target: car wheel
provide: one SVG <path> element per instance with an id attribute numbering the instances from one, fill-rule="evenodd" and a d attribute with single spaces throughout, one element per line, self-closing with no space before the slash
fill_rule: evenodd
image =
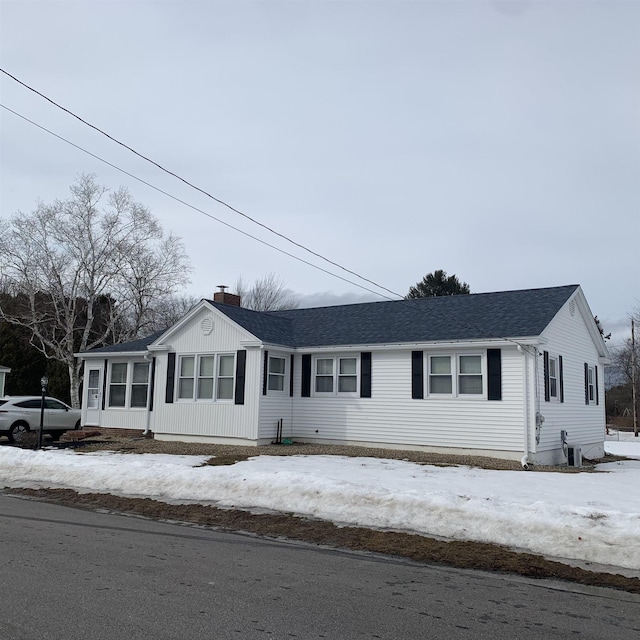
<path id="1" fill-rule="evenodd" d="M 29 426 L 27 423 L 21 421 L 13 424 L 10 429 L 8 436 L 9 442 L 14 443 L 20 443 L 24 435 L 30 431 Z"/>
<path id="2" fill-rule="evenodd" d="M 76 430 L 80 430 L 81 428 L 81 422 L 79 419 L 75 424 L 74 429 Z"/>

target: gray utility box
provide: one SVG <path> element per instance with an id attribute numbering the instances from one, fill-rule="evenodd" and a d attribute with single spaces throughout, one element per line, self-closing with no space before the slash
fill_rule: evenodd
<path id="1" fill-rule="evenodd" d="M 582 463 L 581 446 L 577 444 L 567 444 L 567 462 L 568 466 L 573 467 L 581 467 Z"/>

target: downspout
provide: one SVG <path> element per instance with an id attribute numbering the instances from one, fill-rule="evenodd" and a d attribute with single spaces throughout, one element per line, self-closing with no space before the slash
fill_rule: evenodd
<path id="1" fill-rule="evenodd" d="M 529 382 L 528 365 L 529 367 L 528 351 L 520 345 L 518 345 L 517 350 L 523 354 L 523 368 L 524 370 L 523 381 L 524 415 L 524 454 L 521 460 L 521 464 L 524 470 L 529 470 L 529 431 L 530 413 L 529 390 Z"/>
<path id="2" fill-rule="evenodd" d="M 150 433 L 151 401 L 151 396 L 154 391 L 152 387 L 152 365 L 153 357 L 150 352 L 147 351 L 144 355 L 145 360 L 150 363 L 149 369 L 148 388 L 147 400 L 146 407 L 145 424 L 145 428 L 143 432 L 143 437 L 148 437 Z"/>

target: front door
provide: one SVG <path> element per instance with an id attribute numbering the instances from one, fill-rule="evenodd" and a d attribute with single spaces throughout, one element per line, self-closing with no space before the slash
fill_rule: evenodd
<path id="1" fill-rule="evenodd" d="M 100 417 L 102 405 L 102 380 L 103 370 L 100 366 L 93 368 L 89 368 L 87 372 L 86 383 L 86 412 L 84 424 L 92 426 L 100 426 Z"/>

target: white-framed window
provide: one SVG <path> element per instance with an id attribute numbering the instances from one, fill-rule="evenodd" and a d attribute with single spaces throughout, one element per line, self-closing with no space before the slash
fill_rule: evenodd
<path id="1" fill-rule="evenodd" d="M 338 393 L 353 393 L 357 392 L 357 358 L 350 357 L 352 358 L 339 358 L 338 381 Z"/>
<path id="2" fill-rule="evenodd" d="M 328 357 L 320 356 L 315 358 L 314 371 L 314 392 L 321 395 L 328 394 L 336 395 L 339 394 L 355 394 L 358 390 L 358 358 L 353 356 L 336 356 Z"/>
<path id="3" fill-rule="evenodd" d="M 483 395 L 482 355 L 458 355 L 458 395 Z"/>
<path id="4" fill-rule="evenodd" d="M 429 394 L 453 394 L 453 389 L 452 367 L 451 363 L 452 357 L 448 355 L 444 356 L 429 356 Z"/>
<path id="5" fill-rule="evenodd" d="M 110 364 L 109 378 L 108 407 L 113 408 L 146 408 L 148 404 L 150 371 L 150 364 L 146 361 L 138 362 L 115 362 Z"/>
<path id="6" fill-rule="evenodd" d="M 206 355 L 199 357 L 197 391 L 197 399 L 202 400 L 212 400 L 214 396 L 215 364 L 215 356 L 211 355 Z"/>
<path id="7" fill-rule="evenodd" d="M 485 362 L 482 354 L 460 354 L 452 353 L 450 354 L 427 354 L 428 390 L 429 396 L 483 396 L 485 391 Z"/>
<path id="8" fill-rule="evenodd" d="M 217 400 L 233 400 L 234 378 L 234 371 L 235 355 L 218 355 L 218 361 Z"/>
<path id="9" fill-rule="evenodd" d="M 269 356 L 268 361 L 268 378 L 267 385 L 268 391 L 279 392 L 285 391 L 285 385 L 286 361 L 284 357 L 274 356 Z"/>
<path id="10" fill-rule="evenodd" d="M 149 375 L 150 369 L 149 362 L 134 362 L 132 368 L 132 377 L 130 406 L 133 408 L 147 408 L 149 384 Z"/>
<path id="11" fill-rule="evenodd" d="M 334 393 L 334 358 L 317 358 L 315 362 L 315 393 Z"/>
<path id="12" fill-rule="evenodd" d="M 193 399 L 194 395 L 195 369 L 195 356 L 181 356 L 178 373 L 178 399 Z"/>
<path id="13" fill-rule="evenodd" d="M 232 400 L 233 396 L 235 376 L 235 356 L 231 354 L 204 354 L 200 355 L 184 355 L 179 357 L 177 381 L 177 399 L 185 401 L 205 401 Z"/>
<path id="14" fill-rule="evenodd" d="M 120 408 L 126 407 L 127 373 L 128 365 L 125 361 L 121 363 L 111 363 L 109 386 L 109 407 Z"/>
<path id="15" fill-rule="evenodd" d="M 587 370 L 587 389 L 589 404 L 596 404 L 595 379 L 595 370 L 593 366 L 589 366 Z"/>
<path id="16" fill-rule="evenodd" d="M 548 363 L 549 392 L 550 398 L 558 399 L 559 395 L 559 372 L 558 359 L 553 356 L 549 356 Z"/>

